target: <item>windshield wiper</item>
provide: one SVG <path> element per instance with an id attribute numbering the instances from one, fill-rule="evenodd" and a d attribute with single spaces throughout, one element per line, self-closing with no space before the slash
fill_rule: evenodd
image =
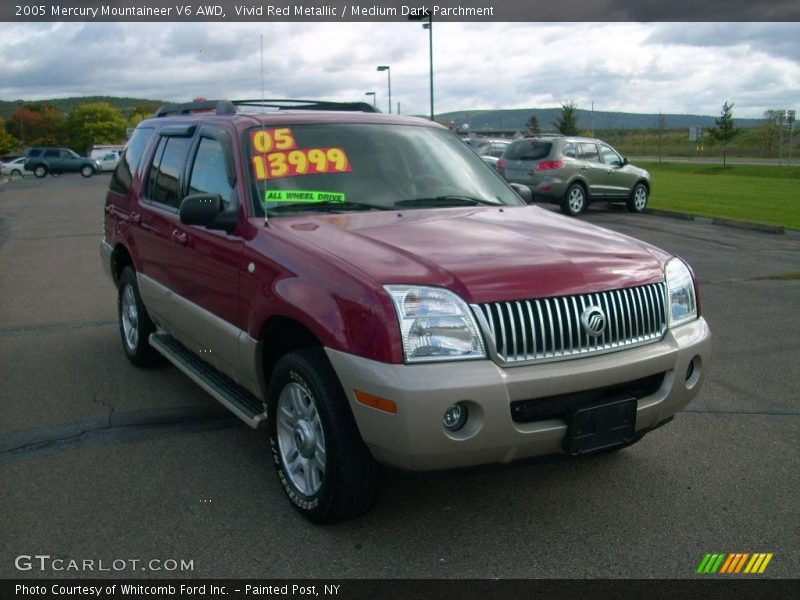
<path id="1" fill-rule="evenodd" d="M 394 207 L 411 207 L 415 206 L 428 207 L 432 207 L 441 206 L 445 207 L 454 206 L 473 206 L 477 205 L 498 206 L 503 206 L 502 203 L 486 199 L 460 195 L 441 195 L 433 197 L 424 197 L 401 200 L 394 203 Z"/>
<path id="2" fill-rule="evenodd" d="M 277 212 L 325 212 L 348 211 L 371 210 L 389 210 L 392 208 L 373 204 L 347 201 L 345 202 L 325 201 L 327 202 L 312 202 L 282 203 L 267 210 L 271 214 Z"/>

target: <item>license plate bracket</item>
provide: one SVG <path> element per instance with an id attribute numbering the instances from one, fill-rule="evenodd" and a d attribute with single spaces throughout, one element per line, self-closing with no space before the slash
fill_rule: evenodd
<path id="1" fill-rule="evenodd" d="M 635 430 L 637 403 L 636 398 L 623 398 L 599 405 L 571 410 L 567 418 L 568 429 L 563 442 L 565 452 L 574 455 L 589 453 L 624 445 L 632 441 L 635 435 Z"/>

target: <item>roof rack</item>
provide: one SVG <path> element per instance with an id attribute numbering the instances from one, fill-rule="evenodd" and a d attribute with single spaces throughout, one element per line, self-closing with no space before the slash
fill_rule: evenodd
<path id="1" fill-rule="evenodd" d="M 235 100 L 231 102 L 237 106 L 248 106 L 257 107 L 276 108 L 280 110 L 309 110 L 342 111 L 367 112 L 376 113 L 381 112 L 378 108 L 366 102 L 342 102 L 319 100 L 287 99 L 248 99 L 244 100 Z"/>
<path id="2" fill-rule="evenodd" d="M 213 100 L 211 101 L 202 101 L 186 103 L 166 105 L 159 107 L 154 116 L 159 117 L 175 114 L 187 115 L 199 111 L 215 111 L 217 115 L 232 114 L 236 114 L 236 108 L 233 103 L 227 100 Z"/>
<path id="3" fill-rule="evenodd" d="M 227 115 L 236 114 L 238 106 L 273 108 L 280 110 L 316 110 L 329 111 L 382 112 L 367 102 L 343 102 L 289 99 L 245 99 L 243 100 L 215 100 L 166 105 L 159 107 L 154 116 L 159 117 L 170 115 L 187 115 L 196 112 L 209 112 L 214 111 L 218 115 Z"/>

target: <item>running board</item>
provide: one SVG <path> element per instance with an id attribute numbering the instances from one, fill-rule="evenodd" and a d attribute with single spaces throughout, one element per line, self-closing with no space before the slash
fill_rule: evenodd
<path id="1" fill-rule="evenodd" d="M 256 429 L 266 422 L 266 411 L 262 402 L 247 390 L 194 354 L 172 336 L 165 333 L 152 333 L 149 338 L 149 343 L 153 347 L 212 396 L 252 428 Z"/>

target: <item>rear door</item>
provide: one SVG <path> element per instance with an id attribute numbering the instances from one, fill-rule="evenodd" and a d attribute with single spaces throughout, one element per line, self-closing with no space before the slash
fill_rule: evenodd
<path id="1" fill-rule="evenodd" d="M 148 309 L 160 324 L 166 325 L 171 322 L 169 295 L 172 284 L 170 260 L 175 228 L 178 221 L 178 208 L 182 193 L 182 177 L 191 147 L 194 126 L 172 130 L 163 128 L 149 167 L 149 172 L 137 205 L 133 207 L 129 220 L 139 260 L 139 287 Z"/>
<path id="2" fill-rule="evenodd" d="M 578 145 L 578 158 L 581 162 L 580 168 L 587 183 L 589 195 L 594 198 L 603 198 L 606 194 L 608 185 L 607 180 L 607 168 L 601 163 L 597 146 L 594 142 L 580 142 Z"/>

